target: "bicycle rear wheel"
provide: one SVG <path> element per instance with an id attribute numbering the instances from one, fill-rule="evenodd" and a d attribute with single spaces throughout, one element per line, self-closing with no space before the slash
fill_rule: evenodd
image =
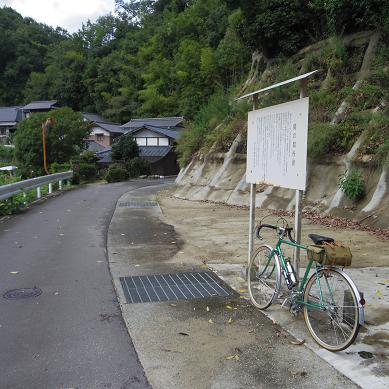
<path id="1" fill-rule="evenodd" d="M 315 341 L 324 348 L 331 351 L 338 351 L 343 350 L 351 345 L 354 341 L 359 331 L 359 310 L 357 298 L 350 283 L 339 270 L 328 268 L 324 268 L 318 271 L 318 277 L 314 273 L 307 282 L 304 292 L 304 311 L 304 318 L 308 328 Z"/>
<path id="2" fill-rule="evenodd" d="M 278 258 L 273 252 L 273 250 L 270 246 L 262 245 L 254 252 L 248 269 L 248 289 L 251 300 L 254 306 L 261 309 L 266 309 L 274 302 L 278 295 L 281 280 L 280 275 L 280 266 Z"/>

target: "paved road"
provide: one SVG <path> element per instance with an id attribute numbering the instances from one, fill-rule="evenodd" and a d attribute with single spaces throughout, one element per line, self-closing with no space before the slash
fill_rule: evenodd
<path id="1" fill-rule="evenodd" d="M 39 287 L 44 292 L 38 297 L 20 300 L 8 300 L 0 297 L 0 388 L 24 389 L 65 388 L 89 389 L 96 388 L 150 388 L 121 317 L 106 260 L 106 231 L 117 200 L 124 192 L 142 186 L 155 184 L 159 182 L 139 182 L 104 185 L 91 185 L 74 190 L 35 206 L 30 210 L 0 224 L 0 295 L 11 289 Z"/>

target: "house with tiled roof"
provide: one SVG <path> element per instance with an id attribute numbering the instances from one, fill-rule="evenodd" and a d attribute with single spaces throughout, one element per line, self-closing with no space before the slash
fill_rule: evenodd
<path id="1" fill-rule="evenodd" d="M 111 122 L 105 119 L 97 113 L 91 113 L 83 112 L 82 115 L 85 121 L 91 122 L 92 126 L 91 131 L 89 136 L 86 140 L 88 150 L 95 151 L 96 147 L 97 148 L 96 144 L 101 146 L 104 148 L 111 146 L 115 138 L 125 133 L 125 131 L 120 124 Z"/>
<path id="2" fill-rule="evenodd" d="M 180 136 L 183 129 L 183 117 L 168 117 L 166 118 L 152 118 L 134 119 L 121 126 L 124 132 L 122 136 L 130 136 L 134 138 L 139 147 L 140 156 L 150 162 L 152 174 L 161 175 L 174 175 L 179 173 L 179 167 L 177 161 L 177 155 L 175 151 L 176 143 Z M 98 163 L 102 165 L 107 165 L 111 163 L 111 148 L 95 153 L 100 159 Z"/>
<path id="3" fill-rule="evenodd" d="M 59 108 L 56 100 L 45 100 L 43 101 L 33 101 L 26 105 L 21 108 L 23 112 L 23 118 L 26 117 L 26 118 L 30 116 L 30 114 L 38 112 L 47 112 L 53 109 Z"/>
<path id="4" fill-rule="evenodd" d="M 12 107 L 0 107 L 0 141 L 4 143 L 9 137 L 16 129 L 17 123 L 22 120 L 22 112 L 21 107 L 16 106 Z"/>

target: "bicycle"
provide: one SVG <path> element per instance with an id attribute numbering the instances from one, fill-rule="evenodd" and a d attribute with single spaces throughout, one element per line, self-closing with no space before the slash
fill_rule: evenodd
<path id="1" fill-rule="evenodd" d="M 331 351 L 340 351 L 345 349 L 353 343 L 358 334 L 360 326 L 364 324 L 364 303 L 363 294 L 359 292 L 351 278 L 340 267 L 325 265 L 321 265 L 314 260 L 309 260 L 305 270 L 303 278 L 299 281 L 289 259 L 284 256 L 281 246 L 286 245 L 297 247 L 303 250 L 308 250 L 308 247 L 297 243 L 292 237 L 293 228 L 288 227 L 287 223 L 281 227 L 268 224 L 260 224 L 256 229 L 256 236 L 261 240 L 260 231 L 263 227 L 276 230 L 278 234 L 278 240 L 274 249 L 266 244 L 261 245 L 253 254 L 248 270 L 248 291 L 253 305 L 262 310 L 266 309 L 277 300 L 281 286 L 281 273 L 289 290 L 289 295 L 283 302 L 282 306 L 289 302 L 291 312 L 296 315 L 303 312 L 306 325 L 314 340 L 322 347 Z M 308 235 L 316 245 L 334 242 L 334 238 L 313 234 Z M 309 278 L 309 273 L 313 267 L 313 273 Z"/>

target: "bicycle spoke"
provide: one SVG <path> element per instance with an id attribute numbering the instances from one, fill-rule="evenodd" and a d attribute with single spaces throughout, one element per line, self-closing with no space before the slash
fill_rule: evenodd
<path id="1" fill-rule="evenodd" d="M 304 302 L 314 304 L 321 305 L 323 309 L 313 306 L 304 305 L 304 316 L 309 329 L 315 340 L 322 346 L 332 351 L 336 351 L 341 350 L 349 346 L 355 338 L 359 330 L 358 319 L 358 308 L 355 295 L 351 286 L 345 277 L 340 273 L 332 269 L 326 269 L 319 271 L 323 274 L 314 274 L 308 282 L 304 294 Z M 318 283 L 319 277 L 323 282 Z"/>

